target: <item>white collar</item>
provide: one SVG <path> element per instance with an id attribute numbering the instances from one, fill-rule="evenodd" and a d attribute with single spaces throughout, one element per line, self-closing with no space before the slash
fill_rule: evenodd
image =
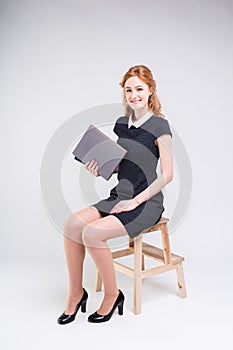
<path id="1" fill-rule="evenodd" d="M 133 114 L 130 115 L 128 119 L 128 127 L 129 129 L 132 125 L 136 127 L 137 128 L 139 127 L 150 118 L 153 114 L 152 112 L 148 111 L 145 115 L 136 121 L 134 123 L 132 120 L 132 116 Z"/>

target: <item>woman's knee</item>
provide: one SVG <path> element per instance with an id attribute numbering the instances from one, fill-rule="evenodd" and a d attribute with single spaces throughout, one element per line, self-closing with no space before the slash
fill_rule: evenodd
<path id="1" fill-rule="evenodd" d="M 83 244 L 90 247 L 103 248 L 107 248 L 108 246 L 106 242 L 107 240 L 115 238 L 122 236 L 127 236 L 127 232 L 124 226 L 113 216 L 107 216 L 105 217 L 90 223 L 85 226 L 82 231 L 82 238 Z"/>
<path id="2" fill-rule="evenodd" d="M 84 225 L 83 224 L 81 220 L 74 214 L 71 214 L 66 220 L 63 225 L 63 234 L 67 237 L 75 241 L 75 242 L 83 244 L 82 239 L 82 230 Z"/>
<path id="3" fill-rule="evenodd" d="M 101 238 L 100 229 L 97 228 L 92 225 L 87 225 L 83 228 L 82 233 L 82 238 L 83 244 L 87 247 L 97 248 L 106 247 L 106 245 Z"/>

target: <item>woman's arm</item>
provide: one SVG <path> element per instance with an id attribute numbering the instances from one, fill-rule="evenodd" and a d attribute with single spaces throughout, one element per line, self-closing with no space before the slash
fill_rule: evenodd
<path id="1" fill-rule="evenodd" d="M 158 149 L 159 147 L 160 159 L 161 175 L 148 186 L 145 190 L 140 193 L 132 199 L 136 202 L 137 206 L 146 201 L 155 195 L 173 179 L 173 167 L 172 146 L 172 142 L 170 134 L 165 134 L 156 139 L 155 143 L 157 140 Z"/>

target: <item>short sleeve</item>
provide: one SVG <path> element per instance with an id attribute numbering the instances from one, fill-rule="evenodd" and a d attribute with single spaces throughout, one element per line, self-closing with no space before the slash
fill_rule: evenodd
<path id="1" fill-rule="evenodd" d="M 171 135 L 172 138 L 172 134 L 168 121 L 166 119 L 160 118 L 157 120 L 158 122 L 156 126 L 155 135 L 156 139 L 157 138 L 165 134 L 167 134 Z"/>
<path id="2" fill-rule="evenodd" d="M 127 120 L 123 117 L 119 117 L 116 121 L 114 126 L 113 131 L 118 137 L 120 132 L 120 131 L 122 124 L 126 124 L 127 122 Z"/>
<path id="3" fill-rule="evenodd" d="M 114 126 L 113 131 L 117 136 L 119 136 L 118 133 L 118 125 L 117 120 Z"/>

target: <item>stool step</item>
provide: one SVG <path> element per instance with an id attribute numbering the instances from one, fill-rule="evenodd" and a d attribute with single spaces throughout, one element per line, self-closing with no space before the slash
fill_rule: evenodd
<path id="1" fill-rule="evenodd" d="M 143 242 L 142 245 L 142 253 L 146 256 L 150 257 L 164 263 L 164 253 L 162 249 L 156 247 Z M 176 264 L 182 261 L 184 261 L 184 257 L 176 255 L 177 254 L 171 253 L 172 261 L 173 264 Z"/>
<path id="2" fill-rule="evenodd" d="M 134 253 L 133 248 L 126 248 L 128 249 L 124 249 L 112 252 L 112 258 L 114 259 L 126 256 L 131 255 Z"/>

